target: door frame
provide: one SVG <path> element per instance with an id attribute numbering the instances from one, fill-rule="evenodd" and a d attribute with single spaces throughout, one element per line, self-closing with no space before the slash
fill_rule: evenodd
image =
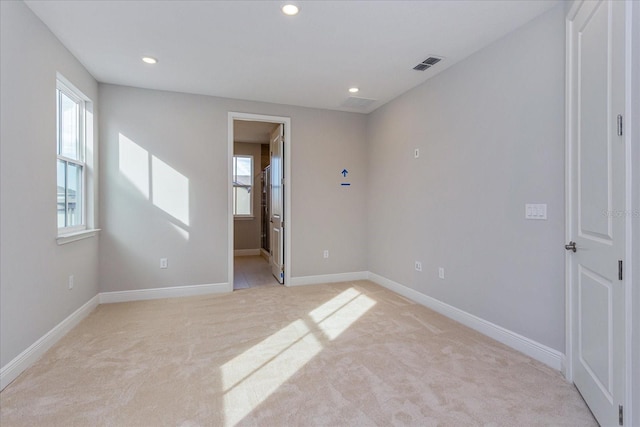
<path id="1" fill-rule="evenodd" d="M 633 283 L 640 283 L 633 274 L 640 267 L 633 263 L 633 254 L 640 250 L 639 227 L 633 228 L 634 216 L 637 212 L 639 201 L 634 196 L 638 197 L 638 184 L 633 182 L 632 177 L 640 173 L 640 152 L 640 143 L 639 126 L 633 124 L 638 120 L 640 101 L 640 95 L 632 92 L 640 87 L 640 79 L 636 75 L 640 69 L 638 58 L 631 55 L 632 49 L 640 47 L 640 33 L 637 23 L 634 29 L 632 16 L 639 16 L 639 7 L 633 8 L 633 1 L 625 1 L 625 88 L 624 134 L 625 154 L 625 216 L 626 238 L 624 275 L 625 279 L 625 360 L 626 368 L 624 413 L 625 425 L 632 425 L 640 419 L 640 408 L 634 406 L 634 396 L 640 396 L 640 386 L 633 386 L 635 378 L 640 377 L 640 362 L 633 360 L 634 349 L 638 350 L 640 333 L 632 328 L 633 323 L 640 315 L 640 290 L 633 291 Z M 571 125 L 573 111 L 572 107 L 573 69 L 575 65 L 572 60 L 571 49 L 575 42 L 572 36 L 573 21 L 584 0 L 575 0 L 567 10 L 565 22 L 566 37 L 565 92 L 565 242 L 569 242 L 572 238 L 573 215 L 571 178 L 573 174 L 572 153 L 574 138 Z M 566 380 L 572 383 L 574 378 L 573 361 L 574 331 L 577 326 L 573 321 L 573 281 L 571 265 L 572 257 L 568 250 L 565 255 L 565 357 L 563 370 Z"/>
<path id="2" fill-rule="evenodd" d="M 286 287 L 291 285 L 291 182 L 291 118 L 287 117 L 248 113 L 234 112 L 230 111 L 228 114 L 228 153 L 227 166 L 228 188 L 228 199 L 227 203 L 228 209 L 228 291 L 233 291 L 234 275 L 234 222 L 232 202 L 233 198 L 233 180 L 232 175 L 233 171 L 234 141 L 234 120 L 248 121 L 269 122 L 284 125 L 284 142 L 283 147 L 285 183 L 284 188 L 284 220 L 285 224 L 284 247 L 284 283 Z"/>

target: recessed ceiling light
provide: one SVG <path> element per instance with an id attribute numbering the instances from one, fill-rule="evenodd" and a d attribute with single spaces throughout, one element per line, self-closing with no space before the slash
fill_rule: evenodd
<path id="1" fill-rule="evenodd" d="M 351 93 L 355 93 L 359 92 L 359 88 L 355 87 L 351 87 L 350 89 L 349 87 L 349 92 Z"/>
<path id="2" fill-rule="evenodd" d="M 296 5 L 292 4 L 287 4 L 282 7 L 282 12 L 287 15 L 289 16 L 293 16 L 298 14 L 299 13 L 299 9 Z"/>
<path id="3" fill-rule="evenodd" d="M 148 64 L 155 64 L 159 61 L 156 58 L 148 56 L 143 56 L 142 59 L 142 61 Z"/>

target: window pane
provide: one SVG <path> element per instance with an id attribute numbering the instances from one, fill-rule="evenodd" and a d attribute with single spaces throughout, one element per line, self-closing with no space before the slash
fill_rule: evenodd
<path id="1" fill-rule="evenodd" d="M 234 199 L 235 215 L 251 215 L 251 194 L 249 188 L 239 187 L 234 187 Z"/>
<path id="2" fill-rule="evenodd" d="M 71 163 L 67 163 L 67 226 L 73 226 L 82 225 L 82 209 L 83 205 L 82 194 L 82 166 Z"/>
<path id="3" fill-rule="evenodd" d="M 59 135 L 58 133 L 60 155 L 74 159 L 79 160 L 79 123 L 78 119 L 79 115 L 79 104 L 62 92 L 58 91 L 60 96 L 59 129 Z"/>
<path id="4" fill-rule="evenodd" d="M 252 215 L 251 202 L 251 195 L 253 180 L 253 157 L 249 156 L 234 156 L 233 163 L 233 183 L 234 187 L 233 192 L 233 211 L 234 215 Z"/>
<path id="5" fill-rule="evenodd" d="M 252 185 L 252 165 L 253 161 L 252 157 L 241 157 L 235 156 L 233 164 L 233 177 L 234 185 Z"/>
<path id="6" fill-rule="evenodd" d="M 66 192 L 65 190 L 66 186 L 65 179 L 65 170 L 66 162 L 58 160 L 57 165 L 57 222 L 59 228 L 65 227 L 65 205 L 66 207 L 65 196 Z"/>

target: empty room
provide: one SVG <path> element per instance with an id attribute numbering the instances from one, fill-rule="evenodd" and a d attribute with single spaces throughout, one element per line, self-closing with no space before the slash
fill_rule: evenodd
<path id="1" fill-rule="evenodd" d="M 234 1 L 180 0 L 116 1 L 0 0 L 0 426 L 640 426 L 640 3 L 633 0 Z"/>

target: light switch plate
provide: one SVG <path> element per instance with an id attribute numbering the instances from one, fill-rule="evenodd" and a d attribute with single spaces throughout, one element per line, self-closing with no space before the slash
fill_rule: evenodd
<path id="1" fill-rule="evenodd" d="M 547 204 L 525 204 L 525 218 L 533 220 L 547 220 Z"/>

